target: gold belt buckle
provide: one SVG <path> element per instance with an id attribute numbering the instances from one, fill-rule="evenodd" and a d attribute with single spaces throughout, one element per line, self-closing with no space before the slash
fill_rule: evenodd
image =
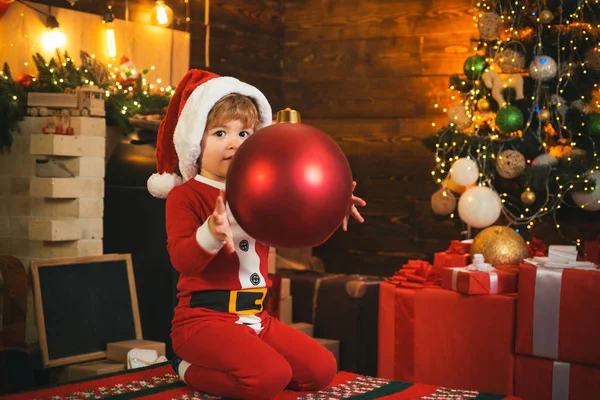
<path id="1" fill-rule="evenodd" d="M 229 308 L 229 313 L 241 315 L 253 315 L 259 313 L 263 311 L 263 305 L 267 292 L 267 288 L 257 288 L 253 289 L 230 290 Z M 254 309 L 244 310 L 237 310 L 237 296 L 239 292 L 261 293 L 263 295 L 255 301 L 255 305 L 261 306 L 259 310 Z"/>

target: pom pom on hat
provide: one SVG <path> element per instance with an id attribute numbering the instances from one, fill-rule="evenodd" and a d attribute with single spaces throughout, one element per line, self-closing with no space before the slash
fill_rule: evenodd
<path id="1" fill-rule="evenodd" d="M 198 173 L 198 162 L 201 150 L 201 142 L 206 126 L 208 114 L 215 104 L 223 97 L 229 94 L 236 93 L 253 98 L 258 108 L 259 120 L 259 128 L 270 125 L 272 118 L 272 110 L 264 94 L 254 87 L 231 77 L 221 77 L 213 73 L 194 69 L 189 71 L 182 79 L 168 105 L 166 116 L 162 121 L 158 131 L 156 152 L 157 172 L 148 179 L 147 185 L 149 192 L 154 196 L 160 198 L 166 198 L 170 190 L 182 183 L 182 179 L 175 174 L 177 163 L 184 181 L 191 179 Z"/>
<path id="2" fill-rule="evenodd" d="M 161 198 L 166 198 L 170 190 L 182 183 L 181 177 L 176 174 L 163 173 L 161 174 L 156 173 L 151 175 L 147 182 L 147 186 L 149 191 L 154 197 Z"/>

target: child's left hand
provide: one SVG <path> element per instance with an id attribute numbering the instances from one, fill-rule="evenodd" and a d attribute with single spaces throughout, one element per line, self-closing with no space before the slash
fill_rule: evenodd
<path id="1" fill-rule="evenodd" d="M 366 206 L 366 201 L 352 194 L 352 205 L 349 214 L 344 217 L 342 224 L 343 231 L 347 231 L 347 228 L 350 215 L 358 221 L 358 222 L 363 223 L 365 219 L 361 215 L 359 211 L 357 210 L 356 206 Z M 356 181 L 353 181 L 352 186 L 352 193 L 357 185 Z"/>

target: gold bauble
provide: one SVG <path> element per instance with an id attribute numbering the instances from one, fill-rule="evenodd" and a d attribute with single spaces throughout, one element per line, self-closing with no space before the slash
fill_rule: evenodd
<path id="1" fill-rule="evenodd" d="M 539 112 L 538 117 L 539 121 L 542 122 L 546 122 L 550 120 L 551 116 L 550 111 L 547 109 L 543 109 Z"/>
<path id="2" fill-rule="evenodd" d="M 489 101 L 485 98 L 482 98 L 478 100 L 477 105 L 477 109 L 482 112 L 487 111 L 490 109 L 490 105 Z"/>
<path id="3" fill-rule="evenodd" d="M 460 185 L 453 180 L 449 177 L 448 177 L 443 181 L 443 186 L 455 193 L 459 195 L 460 195 L 466 191 L 466 187 L 461 185 Z"/>
<path id="4" fill-rule="evenodd" d="M 530 205 L 536 202 L 536 196 L 534 192 L 529 189 L 527 189 L 522 193 L 520 197 L 522 202 L 527 205 Z"/>
<path id="5" fill-rule="evenodd" d="M 448 188 L 442 188 L 437 191 L 431 196 L 431 204 L 433 212 L 436 214 L 444 216 L 451 214 L 456 209 L 457 201 L 455 196 Z"/>
<path id="6" fill-rule="evenodd" d="M 474 237 L 470 251 L 471 255 L 480 254 L 484 256 L 485 262 L 494 265 L 517 265 L 528 256 L 528 249 L 525 240 L 516 232 L 510 228 L 502 226 L 492 226 L 483 230 Z"/>
<path id="7" fill-rule="evenodd" d="M 551 22 L 554 18 L 554 14 L 549 10 L 546 9 L 541 11 L 539 16 L 542 23 L 547 24 Z"/>

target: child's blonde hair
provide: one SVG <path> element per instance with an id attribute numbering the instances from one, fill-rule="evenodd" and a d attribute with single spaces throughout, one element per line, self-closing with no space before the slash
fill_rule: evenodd
<path id="1" fill-rule="evenodd" d="M 257 130 L 259 126 L 259 118 L 258 109 L 254 101 L 249 97 L 237 93 L 233 93 L 225 96 L 218 100 L 210 111 L 207 117 L 206 131 L 232 120 L 239 120 L 246 128 L 250 128 Z"/>

